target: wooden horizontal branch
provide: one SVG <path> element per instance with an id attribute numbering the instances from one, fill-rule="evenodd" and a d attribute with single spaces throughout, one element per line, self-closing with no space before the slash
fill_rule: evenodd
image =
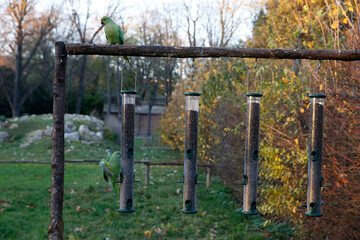
<path id="1" fill-rule="evenodd" d="M 162 57 L 181 58 L 212 58 L 227 57 L 250 58 L 281 59 L 299 59 L 322 60 L 331 60 L 354 61 L 360 60 L 360 54 L 358 50 L 327 50 L 291 49 L 268 49 L 246 48 L 235 48 L 213 47 L 178 47 L 156 46 L 141 46 L 119 45 L 103 45 L 71 43 L 65 44 L 67 53 L 70 55 L 103 55 L 126 56 Z"/>

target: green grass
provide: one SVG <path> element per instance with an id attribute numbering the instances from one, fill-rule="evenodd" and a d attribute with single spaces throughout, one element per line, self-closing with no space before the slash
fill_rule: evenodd
<path id="1" fill-rule="evenodd" d="M 143 165 L 136 165 L 137 178 L 142 182 L 135 184 L 134 202 L 135 214 L 122 214 L 117 211 L 119 205 L 112 192 L 106 191 L 112 187 L 101 178 L 101 172 L 98 165 L 92 164 L 66 164 L 65 171 L 65 189 L 63 218 L 65 223 L 65 239 L 146 239 L 145 231 L 155 239 L 209 239 L 216 236 L 220 239 L 288 239 L 291 235 L 291 230 L 287 225 L 265 224 L 265 219 L 258 216 L 243 216 L 239 210 L 239 204 L 234 201 L 229 190 L 215 176 L 212 180 L 212 185 L 209 190 L 203 185 L 198 185 L 198 215 L 187 215 L 179 213 L 182 206 L 182 185 L 175 182 L 182 178 L 182 167 L 151 167 L 151 180 L 149 186 L 144 186 L 144 175 L 145 169 Z M 50 193 L 51 169 L 50 165 L 18 164 L 2 164 L 0 170 L 0 181 L 1 203 L 7 202 L 11 206 L 0 207 L 0 239 L 46 239 L 48 226 L 50 218 Z M 205 181 L 205 174 L 200 172 L 200 181 Z M 82 209 L 79 213 L 75 210 L 78 206 Z M 176 193 L 177 188 L 181 189 L 181 194 Z M 76 231 L 77 227 L 83 231 Z"/>
<path id="2" fill-rule="evenodd" d="M 175 182 L 182 179 L 183 167 L 152 166 L 149 186 L 144 185 L 145 166 L 141 164 L 135 164 L 136 176 L 141 182 L 135 183 L 134 202 L 135 213 L 129 214 L 122 214 L 118 212 L 119 204 L 119 197 L 115 198 L 111 186 L 102 179 L 100 167 L 96 164 L 65 164 L 65 186 L 63 219 L 65 224 L 64 239 L 246 239 L 290 239 L 293 235 L 292 228 L 285 224 L 277 224 L 258 216 L 243 216 L 240 211 L 241 204 L 235 201 L 231 194 L 231 190 L 222 184 L 219 178 L 212 176 L 212 184 L 210 189 L 206 189 L 205 185 L 198 185 L 198 215 L 187 215 L 180 213 L 182 206 L 182 191 L 183 185 Z M 51 165 L 23 164 L 0 164 L 0 239 L 46 239 L 50 216 Z M 46 161 L 51 161 L 51 138 L 45 138 L 25 148 L 18 148 L 26 132 L 44 128 L 52 122 L 35 117 L 35 121 L 19 123 L 19 128 L 11 131 L 12 138 L 11 142 L 0 145 L 0 160 L 22 159 Z M 103 157 L 106 147 L 119 148 L 117 144 L 107 139 L 99 144 L 89 145 L 79 142 L 65 143 L 66 159 L 82 159 L 86 158 L 99 159 Z M 181 159 L 181 155 L 168 149 L 141 147 L 143 143 L 141 139 L 136 139 L 135 160 L 143 160 L 150 157 L 152 161 L 168 161 L 174 159 Z M 199 182 L 205 182 L 205 172 L 199 169 Z M 179 195 L 176 189 L 180 189 Z M 79 205 L 81 210 L 77 211 Z"/>

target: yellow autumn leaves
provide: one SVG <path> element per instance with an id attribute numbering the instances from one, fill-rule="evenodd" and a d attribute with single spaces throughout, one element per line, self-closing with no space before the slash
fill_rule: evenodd
<path id="1" fill-rule="evenodd" d="M 331 25 L 331 29 L 337 29 L 339 26 L 340 20 L 337 19 L 339 18 L 343 19 L 341 21 L 342 24 L 348 24 L 350 19 L 349 18 L 348 13 L 353 13 L 354 11 L 351 1 L 347 1 L 346 0 L 345 5 L 343 8 L 341 5 L 333 5 L 332 8 L 333 9 L 330 15 L 337 16 L 334 18 L 334 22 Z"/>

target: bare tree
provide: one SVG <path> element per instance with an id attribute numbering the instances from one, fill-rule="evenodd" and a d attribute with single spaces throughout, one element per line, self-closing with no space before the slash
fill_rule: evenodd
<path id="1" fill-rule="evenodd" d="M 187 30 L 187 35 L 188 41 L 190 46 L 193 47 L 197 46 L 196 35 L 198 28 L 197 30 L 198 25 L 197 24 L 201 18 L 201 16 L 199 10 L 199 5 L 195 5 L 196 10 L 196 14 L 191 13 L 194 11 L 194 6 L 192 7 L 188 5 L 184 2 L 184 6 L 186 14 Z M 191 63 L 190 74 L 192 81 L 194 81 L 194 76 L 196 71 L 195 66 L 195 59 L 191 59 Z"/>
<path id="2" fill-rule="evenodd" d="M 181 16 L 177 13 L 180 9 L 169 5 L 164 5 L 162 9 L 150 10 L 146 10 L 141 16 L 141 21 L 139 27 L 138 36 L 140 44 L 149 45 L 174 46 L 181 46 L 181 39 L 179 33 L 181 20 L 177 19 Z M 142 89 L 142 96 L 147 97 L 148 105 L 148 127 L 147 134 L 151 135 L 151 112 L 157 98 L 157 96 L 162 94 L 162 90 L 165 94 L 165 105 L 169 102 L 171 95 L 173 76 L 177 63 L 177 59 L 164 58 L 166 59 L 160 59 L 152 60 L 144 59 L 141 62 L 140 88 Z M 164 84 L 160 83 L 164 80 Z"/>
<path id="3" fill-rule="evenodd" d="M 216 0 L 216 2 L 214 1 L 207 2 L 203 7 L 205 14 L 205 22 L 202 24 L 206 32 L 209 46 L 213 46 L 226 47 L 232 39 L 235 33 L 242 21 L 240 13 L 241 7 L 243 4 L 243 0 Z"/>
<path id="4" fill-rule="evenodd" d="M 190 46 L 193 47 L 197 46 L 196 43 L 196 38 L 197 24 L 201 16 L 199 12 L 199 6 L 196 7 L 196 14 L 192 14 L 192 9 L 189 5 L 184 2 L 184 6 L 185 10 L 187 26 L 187 33 L 188 41 Z"/>
<path id="5" fill-rule="evenodd" d="M 91 38 L 88 38 L 88 31 L 95 29 L 89 28 L 88 24 L 90 19 L 94 14 L 90 13 L 90 9 L 92 2 L 91 0 L 87 0 L 87 3 L 85 15 L 83 17 L 76 9 L 81 5 L 80 0 L 68 0 L 68 2 L 72 8 L 71 12 L 68 17 L 72 24 L 73 28 L 75 28 L 75 32 L 76 32 L 81 43 L 93 43 L 99 33 L 102 28 L 102 26 L 96 30 L 93 34 Z M 82 101 L 84 95 L 86 80 L 86 75 L 88 59 L 88 56 L 84 55 L 81 58 L 81 64 L 80 66 L 79 77 L 78 91 L 75 111 L 78 115 L 81 111 Z M 115 14 L 118 9 L 119 3 L 110 3 L 107 8 L 106 15 L 111 17 L 115 15 Z"/>
<path id="6" fill-rule="evenodd" d="M 13 117 L 19 116 L 22 106 L 32 93 L 48 78 L 52 68 L 52 57 L 47 52 L 38 52 L 42 45 L 45 45 L 52 31 L 56 26 L 57 18 L 58 20 L 57 12 L 54 6 L 51 6 L 50 9 L 42 13 L 36 12 L 34 8 L 35 4 L 34 0 L 25 0 L 19 1 L 11 0 L 7 2 L 7 8 L 0 18 L 2 22 L 0 26 L 10 27 L 1 33 L 3 38 L 8 47 L 5 51 L 8 51 L 13 58 L 15 63 L 15 77 L 12 85 L 8 80 L 3 84 L 8 86 L 2 88 L 2 92 L 6 95 L 7 100 L 11 108 Z M 37 56 L 43 54 L 38 60 L 42 61 L 43 67 L 41 76 L 38 81 L 33 82 L 29 81 L 29 76 L 33 73 L 33 69 Z M 51 51 L 51 49 L 46 50 Z"/>

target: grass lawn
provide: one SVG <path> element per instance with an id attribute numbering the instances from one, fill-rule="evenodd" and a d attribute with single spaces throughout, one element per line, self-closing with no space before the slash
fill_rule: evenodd
<path id="1" fill-rule="evenodd" d="M 82 163 L 73 163 L 65 165 L 65 188 L 63 217 L 65 226 L 64 239 L 289 239 L 293 237 L 293 231 L 288 225 L 274 223 L 259 216 L 244 216 L 240 211 L 241 204 L 235 201 L 231 194 L 231 190 L 222 184 L 219 178 L 212 176 L 212 184 L 210 189 L 206 189 L 205 185 L 198 185 L 198 214 L 192 215 L 187 215 L 180 213 L 182 206 L 182 191 L 183 185 L 175 182 L 182 179 L 183 167 L 157 166 L 152 166 L 150 184 L 145 187 L 144 182 L 145 166 L 141 164 L 135 164 L 136 176 L 141 182 L 135 183 L 134 204 L 135 212 L 131 214 L 122 214 L 118 212 L 119 204 L 119 196 L 115 197 L 111 186 L 102 179 L 100 167 L 96 164 Z M 46 239 L 50 216 L 51 165 L 25 164 L 0 164 L 0 239 Z M 32 144 L 28 147 L 19 150 L 19 144 L 22 140 L 20 134 L 24 135 L 25 127 L 19 125 L 24 131 L 16 130 L 19 134 L 12 133 L 12 142 L 0 145 L 0 160 L 21 159 L 47 161 L 51 161 L 51 139 L 46 138 Z M 66 159 L 79 159 L 84 158 L 99 159 L 103 157 L 106 147 L 109 146 L 115 150 L 119 145 L 106 139 L 103 143 L 95 145 L 89 145 L 79 142 L 67 143 L 66 150 L 70 149 L 66 154 Z M 142 140 L 136 140 L 135 157 L 137 161 L 150 158 L 154 161 L 168 161 L 174 159 L 181 159 L 181 155 L 168 149 L 142 148 Z M 199 182 L 205 182 L 205 171 L 199 169 Z M 40 122 L 36 127 L 49 123 Z"/>
<path id="2" fill-rule="evenodd" d="M 186 215 L 179 212 L 182 206 L 182 185 L 175 182 L 182 178 L 182 167 L 152 167 L 150 185 L 144 186 L 144 175 L 145 169 L 143 165 L 136 165 L 137 177 L 141 182 L 135 185 L 135 192 L 134 205 L 136 212 L 132 214 L 122 214 L 117 211 L 119 207 L 118 198 L 115 199 L 111 186 L 102 179 L 99 166 L 92 164 L 67 164 L 65 170 L 65 190 L 64 205 L 65 239 L 72 239 L 186 239 L 209 239 L 213 238 L 224 239 L 287 239 L 291 237 L 291 229 L 285 225 L 281 226 L 274 223 L 269 223 L 259 216 L 245 216 L 240 213 L 239 204 L 233 201 L 230 191 L 216 178 L 212 178 L 212 185 L 209 190 L 203 185 L 198 185 L 198 215 Z M 46 239 L 50 215 L 50 203 L 51 169 L 50 165 L 20 164 L 2 164 L 0 170 L 0 239 Z M 205 181 L 205 173 L 200 172 L 200 181 Z M 176 189 L 181 189 L 179 195 Z"/>

